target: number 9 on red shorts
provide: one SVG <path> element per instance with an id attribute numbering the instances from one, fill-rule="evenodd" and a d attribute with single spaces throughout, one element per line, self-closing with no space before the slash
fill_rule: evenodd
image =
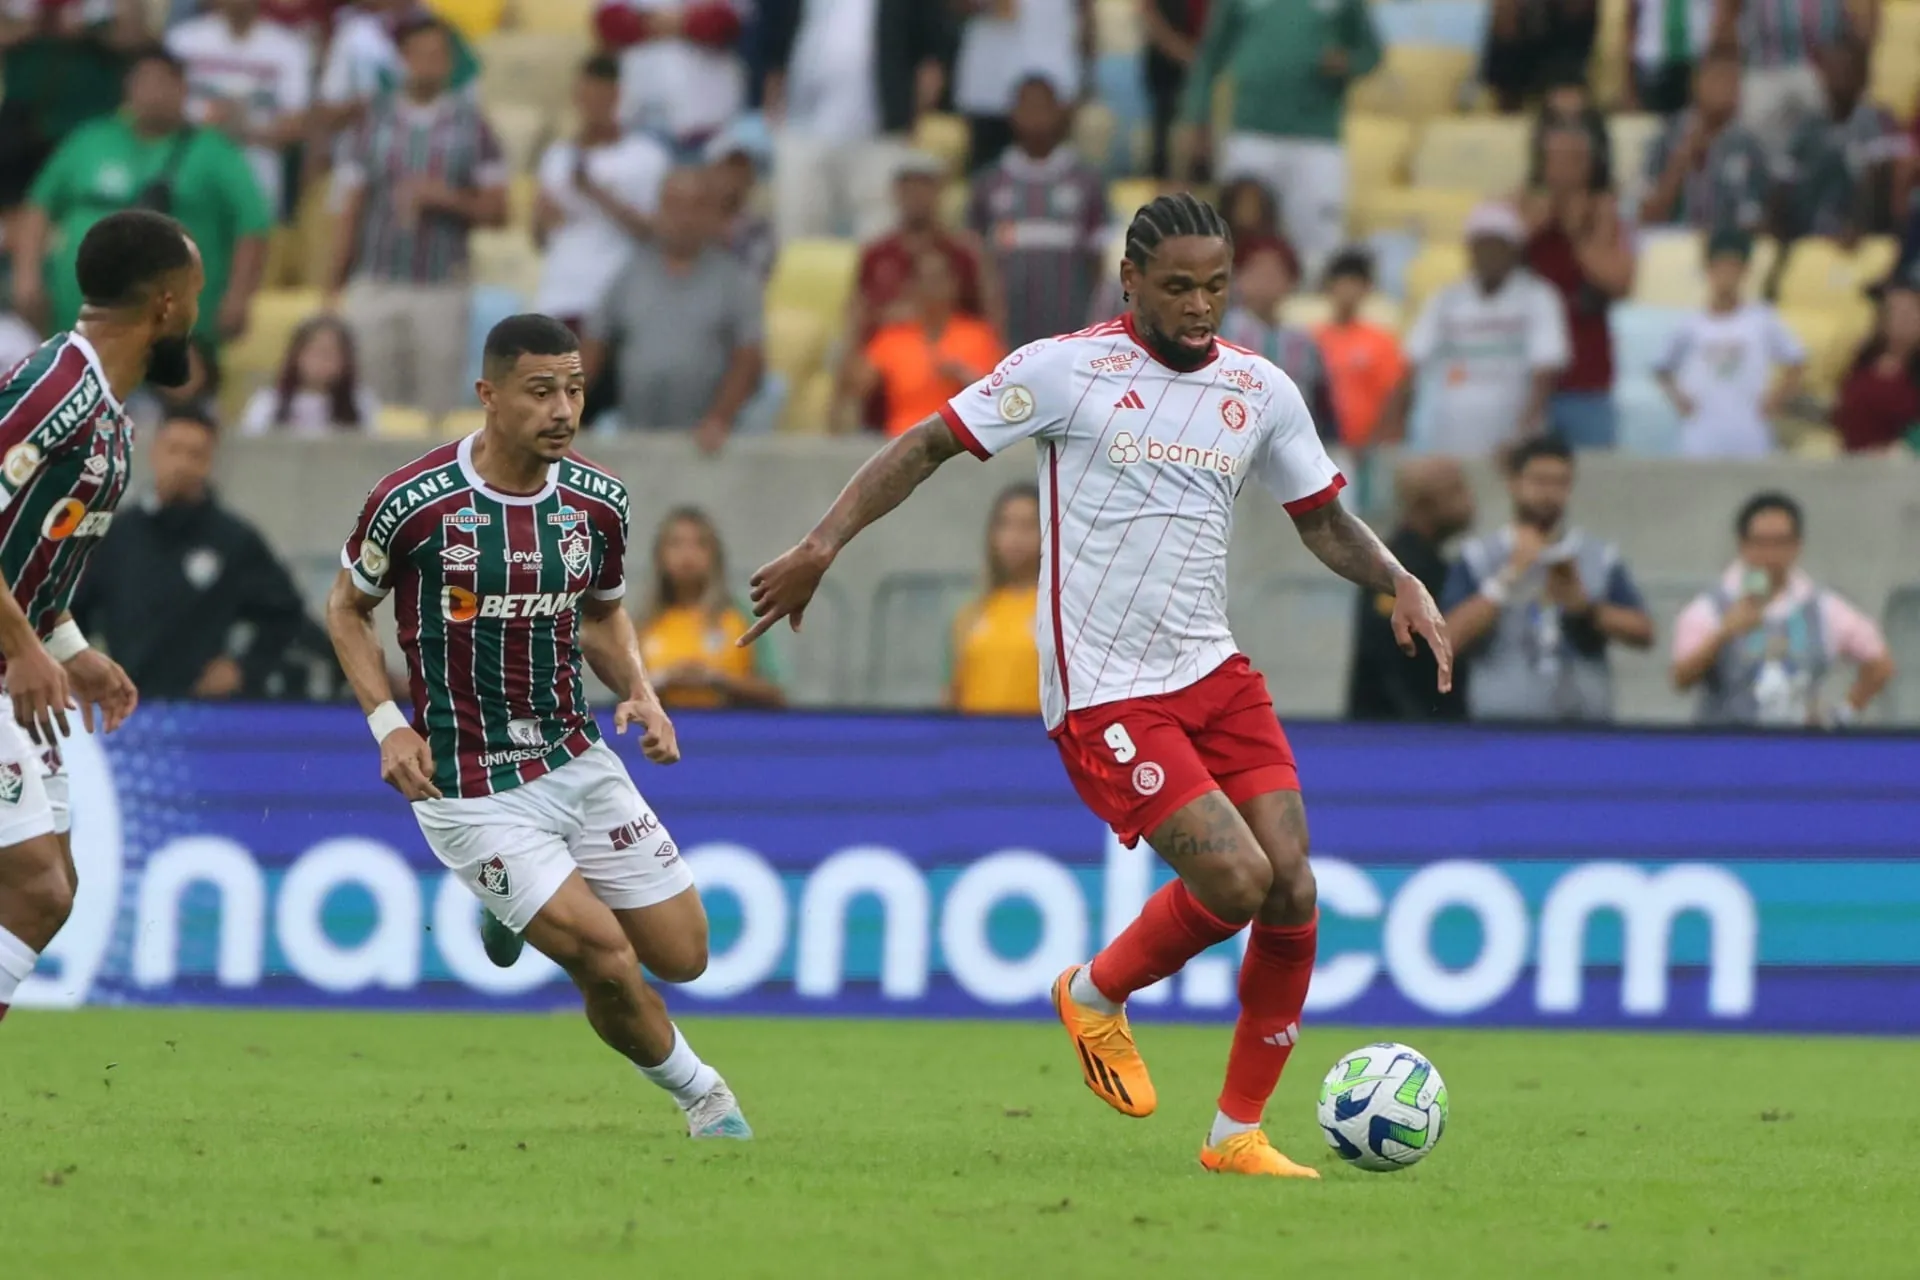
<path id="1" fill-rule="evenodd" d="M 1237 654 L 1197 682 L 1182 689 L 1070 711 L 1055 738 L 1068 774 L 1080 798 L 1130 847 L 1187 804 L 1217 787 L 1236 805 L 1260 793 L 1299 789 L 1293 753 L 1277 718 L 1266 683 L 1244 655 Z"/>

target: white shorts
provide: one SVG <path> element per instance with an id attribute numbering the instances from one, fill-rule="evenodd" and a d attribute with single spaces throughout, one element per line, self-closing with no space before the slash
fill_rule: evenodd
<path id="1" fill-rule="evenodd" d="M 531 782 L 489 797 L 425 800 L 412 805 L 419 827 L 438 858 L 508 927 L 522 932 L 576 868 L 599 899 L 612 909 L 632 909 L 665 901 L 694 886 L 692 875 L 666 830 L 632 782 L 620 758 L 601 741 L 579 757 Z"/>
<path id="2" fill-rule="evenodd" d="M 49 833 L 65 834 L 70 827 L 68 778 L 56 749 L 35 747 L 24 730 L 14 722 L 11 700 L 0 693 L 0 849 Z"/>

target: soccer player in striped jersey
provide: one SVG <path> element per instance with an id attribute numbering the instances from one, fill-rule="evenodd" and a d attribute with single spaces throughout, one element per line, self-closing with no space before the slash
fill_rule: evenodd
<path id="1" fill-rule="evenodd" d="M 1263 679 L 1237 650 L 1227 624 L 1225 586 L 1233 501 L 1249 478 L 1284 504 L 1306 545 L 1333 571 L 1393 600 L 1392 621 L 1400 647 L 1412 653 L 1416 632 L 1436 653 L 1440 691 L 1450 687 L 1450 650 L 1442 617 L 1426 590 L 1337 499 L 1344 481 L 1324 450 L 1297 386 L 1266 358 L 1218 340 L 1232 261 L 1231 232 L 1216 210 L 1183 192 L 1145 205 L 1130 224 L 1121 279 L 1132 309 L 1114 322 L 1024 347 L 943 409 L 875 454 L 803 542 L 753 577 L 754 639 L 783 616 L 796 626 L 832 560 L 856 533 L 896 507 L 943 462 L 965 450 L 985 458 L 1029 439 L 1037 445 L 1043 536 L 1037 620 L 1043 715 L 1078 794 L 1129 846 L 1144 836 L 1177 875 L 1089 965 L 1073 965 L 1054 982 L 1053 997 L 1089 1089 L 1124 1115 L 1148 1116 L 1157 1097 L 1124 1013 L 1128 996 L 1176 973 L 1194 955 L 1251 927 L 1238 987 L 1241 1007 L 1214 1123 L 1199 1152 L 1203 1167 L 1228 1173 L 1317 1178 L 1273 1149 L 1259 1125 L 1295 1040 L 1316 950 L 1316 897 L 1297 771 Z"/>
<path id="2" fill-rule="evenodd" d="M 54 336 L 0 379 L 0 641 L 6 694 L 0 697 L 0 1019 L 71 911 L 77 881 L 70 850 L 67 780 L 57 748 L 76 705 L 85 728 L 115 729 L 134 710 L 138 695 L 122 668 L 87 645 L 68 609 L 88 558 L 105 533 L 128 482 L 133 429 L 123 402 L 142 382 L 183 386 L 191 375 L 188 336 L 196 323 L 204 273 L 198 249 L 177 222 L 153 211 L 128 210 L 100 218 L 83 237 L 74 268 L 84 304 L 74 329 Z"/>
<path id="3" fill-rule="evenodd" d="M 379 743 L 382 777 L 408 799 L 429 846 L 501 923 L 555 961 L 580 989 L 593 1030 L 680 1104 L 695 1138 L 748 1138 L 752 1134 L 724 1080 L 695 1054 L 641 974 L 642 964 L 666 982 L 690 982 L 707 966 L 707 918 L 685 861 L 598 728 L 582 696 L 582 661 L 621 697 L 612 716 L 618 734 L 637 726 L 644 756 L 662 765 L 680 758 L 673 727 L 646 676 L 633 624 L 621 606 L 629 524 L 628 491 L 616 477 L 573 453 L 586 384 L 577 340 L 564 325 L 543 315 L 502 320 L 487 337 L 479 394 L 487 412 L 484 428 L 394 471 L 375 486 L 343 551 L 343 567 L 328 603 L 328 623 L 336 651 Z M 390 701 L 386 663 L 371 615 L 391 593 L 410 678 L 411 718 Z"/>

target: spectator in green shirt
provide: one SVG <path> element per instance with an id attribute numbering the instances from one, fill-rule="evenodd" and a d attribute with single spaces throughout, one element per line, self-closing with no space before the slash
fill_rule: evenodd
<path id="1" fill-rule="evenodd" d="M 58 142 L 77 126 L 110 111 L 130 52 L 150 39 L 144 0 L 0 0 L 0 81 L 6 88 L 0 104 L 0 211 L 16 206 Z"/>
<path id="2" fill-rule="evenodd" d="M 137 52 L 126 77 L 122 111 L 77 129 L 60 145 L 30 190 L 15 255 L 15 300 L 19 311 L 46 332 L 72 327 L 82 304 L 75 273 L 75 259 L 82 237 L 93 224 L 111 213 L 134 207 L 153 208 L 176 216 L 203 251 L 206 277 L 198 336 L 215 341 L 230 340 L 246 330 L 250 303 L 261 281 L 271 217 L 242 148 L 219 131 L 189 127 L 185 117 L 186 83 L 182 65 L 158 45 Z"/>
<path id="3" fill-rule="evenodd" d="M 1233 80 L 1232 121 L 1215 157 L 1215 175 L 1223 181 L 1250 176 L 1264 183 L 1279 202 L 1285 235 L 1301 256 L 1310 280 L 1343 242 L 1348 169 L 1340 135 L 1347 87 L 1379 66 L 1383 49 L 1366 0 L 1214 0 L 1185 92 L 1183 123 L 1203 130 L 1211 116 L 1215 82 L 1224 74 Z"/>

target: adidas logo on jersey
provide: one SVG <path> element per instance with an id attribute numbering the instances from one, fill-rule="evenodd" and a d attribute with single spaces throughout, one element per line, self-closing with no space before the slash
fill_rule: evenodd
<path id="1" fill-rule="evenodd" d="M 580 597 L 580 592 L 511 593 L 481 596 L 462 587 L 446 586 L 442 592 L 443 614 L 449 621 L 462 623 L 482 619 L 499 619 L 504 620 L 554 617 L 574 607 Z"/>
<path id="2" fill-rule="evenodd" d="M 1115 410 L 1144 410 L 1146 405 L 1138 390 L 1129 389 L 1114 405 Z"/>

